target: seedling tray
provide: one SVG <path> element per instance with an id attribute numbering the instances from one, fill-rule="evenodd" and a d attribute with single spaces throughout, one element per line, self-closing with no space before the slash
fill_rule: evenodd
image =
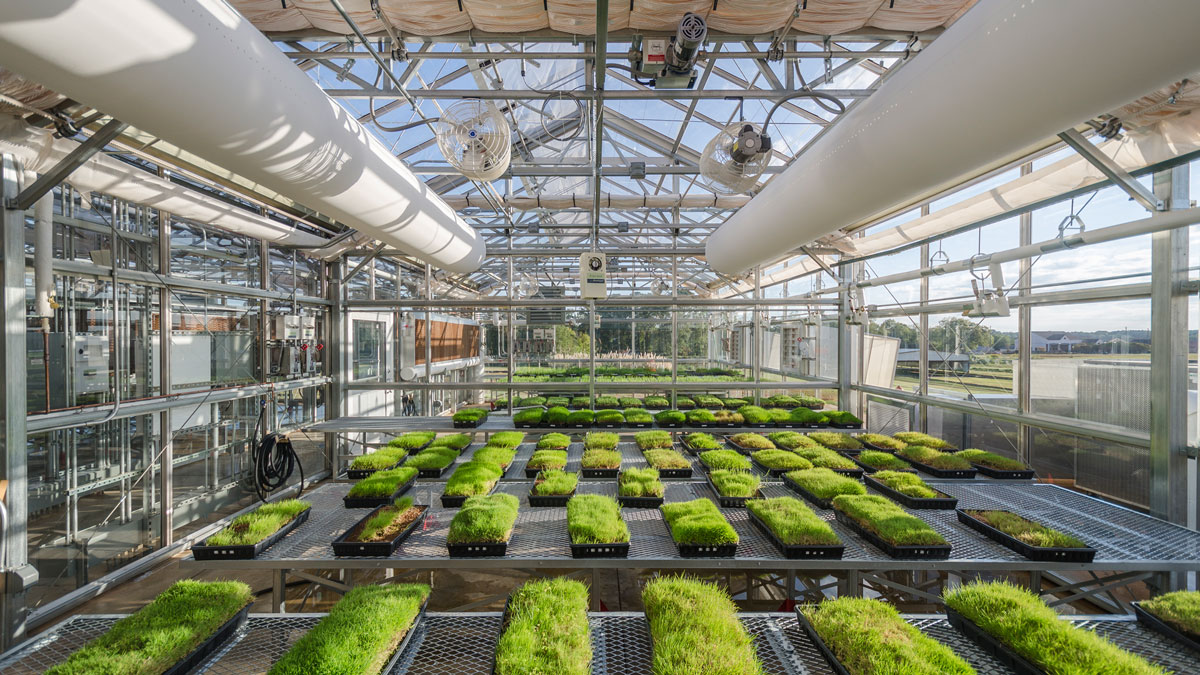
<path id="1" fill-rule="evenodd" d="M 604 544 L 570 544 L 572 558 L 577 559 L 600 558 L 628 558 L 630 544 L 627 541 L 622 543 Z"/>
<path id="2" fill-rule="evenodd" d="M 404 459 L 401 459 L 392 465 L 381 469 L 347 469 L 347 478 L 354 480 L 360 480 L 368 477 L 378 471 L 394 469 L 403 465 Z"/>
<path id="3" fill-rule="evenodd" d="M 797 484 L 784 476 L 783 482 L 784 486 L 797 494 L 812 504 L 822 509 L 832 509 L 832 500 L 820 499 L 803 487 Z"/>
<path id="4" fill-rule="evenodd" d="M 684 428 L 684 423 L 662 423 L 656 421 L 657 426 L 661 428 L 668 429 Z"/>
<path id="5" fill-rule="evenodd" d="M 969 619 L 947 606 L 947 618 L 950 624 L 965 635 L 986 652 L 1019 675 L 1045 675 L 1045 671 L 1029 661 Z"/>
<path id="6" fill-rule="evenodd" d="M 765 474 L 772 477 L 778 477 L 795 469 L 773 469 L 759 462 L 751 455 L 750 457 L 752 465 Z"/>
<path id="7" fill-rule="evenodd" d="M 907 462 L 920 471 L 937 478 L 950 479 L 970 479 L 975 477 L 976 473 L 976 468 L 968 469 L 948 470 L 940 469 L 897 455 L 900 458 Z"/>
<path id="8" fill-rule="evenodd" d="M 714 428 L 718 428 L 718 423 L 714 422 L 687 422 L 688 425 L 694 428 L 700 428 L 705 429 Z"/>
<path id="9" fill-rule="evenodd" d="M 678 442 L 685 452 L 694 456 L 699 456 L 699 454 L 708 450 L 709 449 L 696 449 L 681 438 Z M 719 444 L 717 448 L 711 448 L 714 449 L 724 449 L 724 442 L 720 439 L 713 439 L 718 441 Z"/>
<path id="10" fill-rule="evenodd" d="M 477 496 L 473 495 L 462 496 L 458 495 L 450 495 L 442 494 L 440 498 L 443 508 L 460 508 L 470 496 Z M 489 496 L 494 490 L 499 483 L 498 479 L 494 485 L 484 494 Z"/>
<path id="11" fill-rule="evenodd" d="M 644 429 L 651 428 L 653 423 L 651 422 L 626 422 L 624 426 L 627 428 Z"/>
<path id="12" fill-rule="evenodd" d="M 247 605 L 223 624 L 210 636 L 185 657 L 169 668 L 162 675 L 184 675 L 198 666 L 221 648 L 240 628 L 247 619 L 251 605 Z"/>
<path id="13" fill-rule="evenodd" d="M 817 648 L 828 663 L 832 671 L 837 675 L 850 675 L 850 673 L 841 663 L 833 652 L 824 642 L 803 612 L 801 607 L 797 606 L 796 611 L 798 621 L 808 638 Z"/>
<path id="14" fill-rule="evenodd" d="M 836 518 L 839 522 L 853 530 L 863 538 L 893 558 L 916 560 L 941 560 L 948 559 L 951 552 L 950 544 L 938 545 L 894 545 L 884 540 L 873 532 L 862 526 L 859 522 L 840 511 L 835 511 Z"/>
<path id="15" fill-rule="evenodd" d="M 844 552 L 844 545 L 792 545 L 784 544 L 769 527 L 766 523 L 761 520 L 753 511 L 747 510 L 748 514 L 752 523 L 767 537 L 786 559 L 842 559 Z"/>
<path id="16" fill-rule="evenodd" d="M 761 492 L 757 490 L 754 496 L 748 497 L 733 497 L 721 495 L 714 483 L 712 482 L 710 473 L 705 472 L 706 481 L 716 497 L 719 506 L 723 508 L 745 508 L 746 501 L 759 498 Z"/>
<path id="17" fill-rule="evenodd" d="M 874 467 L 859 461 L 857 457 L 858 451 L 843 450 L 838 453 L 852 461 L 865 472 L 864 475 L 868 476 L 878 471 L 887 470 Z M 910 473 L 915 473 L 915 470 L 911 469 L 899 470 Z"/>
<path id="18" fill-rule="evenodd" d="M 454 466 L 454 462 L 440 469 L 434 468 L 423 468 L 418 470 L 418 478 L 427 479 L 434 479 L 441 478 L 447 470 Z"/>
<path id="19" fill-rule="evenodd" d="M 487 416 L 485 416 L 477 420 L 469 421 L 460 421 L 456 420 L 452 422 L 453 428 L 477 428 L 487 420 Z"/>
<path id="20" fill-rule="evenodd" d="M 1036 547 L 1023 542 L 1016 538 L 973 517 L 963 509 L 956 509 L 957 519 L 962 523 L 1002 545 L 1016 552 L 1033 561 L 1091 563 L 1096 555 L 1096 550 L 1090 547 L 1078 548 L 1048 547 Z"/>
<path id="21" fill-rule="evenodd" d="M 335 555 L 353 557 L 387 557 L 393 554 L 401 544 L 423 521 L 429 507 L 425 505 L 413 505 L 421 511 L 416 518 L 394 537 L 390 540 L 377 542 L 356 542 L 350 540 L 351 535 L 368 520 L 376 515 L 383 507 L 375 510 L 357 522 L 350 528 L 331 543 Z"/>
<path id="22" fill-rule="evenodd" d="M 307 520 L 312 510 L 311 507 L 300 513 L 274 533 L 261 541 L 251 545 L 211 546 L 203 544 L 191 546 L 194 559 L 198 561 L 225 560 L 248 560 L 253 559 L 280 540 Z"/>
<path id="23" fill-rule="evenodd" d="M 854 429 L 856 430 L 864 428 L 862 423 L 848 424 L 830 422 L 828 426 L 839 429 Z"/>
<path id="24" fill-rule="evenodd" d="M 1200 653 L 1200 636 L 1194 636 L 1179 630 L 1142 607 L 1140 602 L 1131 602 L 1138 621 L 1148 628 L 1166 636 Z"/>
<path id="25" fill-rule="evenodd" d="M 938 509 L 945 510 L 957 508 L 958 498 L 947 496 L 940 498 L 918 498 L 907 495 L 890 487 L 868 475 L 864 477 L 864 483 L 870 488 L 908 508 L 923 510 Z"/>
<path id="26" fill-rule="evenodd" d="M 693 475 L 693 470 L 690 468 L 680 468 L 658 469 L 660 479 L 661 478 L 681 479 L 691 478 Z"/>
<path id="27" fill-rule="evenodd" d="M 591 428 L 593 424 L 579 424 L 567 424 L 562 428 L 584 429 Z"/>
<path id="28" fill-rule="evenodd" d="M 991 478 L 1000 479 L 1025 480 L 1030 480 L 1035 478 L 1035 471 L 1031 469 L 1017 470 L 1004 470 L 988 467 L 980 464 L 972 463 L 972 465 L 979 473 Z"/>
<path id="29" fill-rule="evenodd" d="M 664 503 L 664 497 L 645 497 L 623 496 L 618 496 L 617 499 L 621 507 L 628 508 L 657 508 Z"/>
<path id="30" fill-rule="evenodd" d="M 528 503 L 530 507 L 565 507 L 567 503 L 575 494 L 574 489 L 570 494 L 562 495 L 535 495 L 532 488 L 528 496 Z"/>
<path id="31" fill-rule="evenodd" d="M 415 482 L 416 476 L 401 485 L 389 496 L 383 497 L 357 497 L 343 496 L 344 508 L 375 508 L 392 504 L 397 499 L 410 489 Z"/>
<path id="32" fill-rule="evenodd" d="M 854 437 L 858 442 L 863 445 L 865 449 L 891 453 L 895 454 L 895 449 L 871 443 L 860 437 Z"/>
<path id="33" fill-rule="evenodd" d="M 532 429 L 539 428 L 542 426 L 540 422 L 529 422 L 523 421 L 519 422 L 515 421 L 513 423 L 514 428 L 523 429 Z"/>
<path id="34" fill-rule="evenodd" d="M 620 470 L 619 468 L 581 468 L 581 478 L 601 478 L 603 479 L 617 478 Z"/>
<path id="35" fill-rule="evenodd" d="M 382 673 L 389 673 L 393 671 L 403 656 L 410 642 L 412 637 L 426 617 L 426 613 L 428 602 L 428 595 L 423 602 L 419 611 L 405 635 L 397 645 L 387 663 L 379 672 Z"/>
<path id="36" fill-rule="evenodd" d="M 775 428 L 775 424 L 771 422 L 759 422 L 755 423 L 747 422 L 743 425 L 748 428 Z"/>
<path id="37" fill-rule="evenodd" d="M 701 545 L 680 543 L 676 542 L 678 552 L 681 558 L 730 558 L 735 557 L 737 546 L 736 544 L 715 545 Z"/>
<path id="38" fill-rule="evenodd" d="M 865 473 L 865 470 L 860 468 L 846 469 L 835 468 L 831 470 L 839 474 L 857 479 L 862 479 Z"/>
<path id="39" fill-rule="evenodd" d="M 731 436 L 725 435 L 727 436 L 723 436 L 725 444 L 742 454 L 748 456 L 755 452 L 765 448 L 749 448 L 736 443 Z"/>
<path id="40" fill-rule="evenodd" d="M 605 422 L 603 423 L 597 423 L 594 425 L 596 428 L 609 429 L 617 429 L 624 428 L 628 426 L 625 422 Z"/>
<path id="41" fill-rule="evenodd" d="M 526 465 L 525 472 L 525 478 L 532 480 L 537 478 L 539 474 L 546 470 L 554 470 L 553 468 L 549 469 L 543 469 L 531 468 Z M 562 467 L 557 467 L 558 470 L 565 468 L 565 463 Z"/>
<path id="42" fill-rule="evenodd" d="M 486 542 L 482 543 L 462 544 L 447 544 L 448 554 L 450 558 L 464 558 L 487 557 L 503 556 L 506 554 L 508 542 Z"/>

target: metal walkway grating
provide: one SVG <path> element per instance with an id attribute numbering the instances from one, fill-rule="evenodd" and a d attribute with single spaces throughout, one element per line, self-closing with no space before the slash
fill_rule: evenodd
<path id="1" fill-rule="evenodd" d="M 501 617 L 497 612 L 473 613 L 429 613 L 391 674 L 398 675 L 486 675 L 491 672 L 493 652 Z M 296 640 L 319 620 L 322 614 L 272 615 L 255 614 L 227 645 L 193 673 L 264 673 Z M 807 638 L 794 615 L 789 613 L 741 614 L 743 624 L 753 637 L 765 672 L 771 675 L 828 675 L 833 673 L 814 644 Z M 652 656 L 647 622 L 639 612 L 590 613 L 593 653 L 593 673 L 608 675 L 642 675 L 650 672 Z M 0 674 L 39 673 L 66 658 L 71 652 L 108 629 L 119 616 L 74 616 L 0 658 Z M 1103 634 L 1118 645 L 1180 675 L 1200 673 L 1200 654 L 1144 628 L 1130 617 L 1070 617 L 1079 626 Z M 913 614 L 905 619 L 964 658 L 982 675 L 1004 675 L 1014 672 L 998 663 L 939 616 Z"/>

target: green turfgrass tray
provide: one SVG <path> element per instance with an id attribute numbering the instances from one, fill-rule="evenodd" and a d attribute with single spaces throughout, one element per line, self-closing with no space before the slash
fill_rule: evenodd
<path id="1" fill-rule="evenodd" d="M 276 543 L 307 520 L 312 510 L 311 505 L 284 525 L 278 530 L 261 541 L 251 545 L 210 546 L 206 545 L 193 545 L 192 550 L 194 559 L 198 561 L 225 560 L 246 560 L 253 559 Z"/>
<path id="2" fill-rule="evenodd" d="M 1064 562 L 1089 563 L 1093 561 L 1097 551 L 1090 547 L 1067 548 L 1063 547 L 1039 547 L 1028 544 L 972 516 L 962 509 L 956 509 L 957 519 L 963 524 L 1031 560 L 1042 562 Z"/>
<path id="3" fill-rule="evenodd" d="M 251 605 L 247 605 L 217 629 L 213 634 L 177 663 L 166 670 L 162 675 L 185 675 L 201 664 L 220 649 L 234 634 L 238 632 L 247 619 Z"/>
<path id="4" fill-rule="evenodd" d="M 664 497 L 626 496 L 622 496 L 618 495 L 617 500 L 621 507 L 626 508 L 657 508 L 664 503 Z"/>
<path id="5" fill-rule="evenodd" d="M 982 649 L 1019 675 L 1045 675 L 1045 671 L 1029 661 L 973 622 L 953 609 L 946 607 L 947 618 L 952 627 L 958 630 L 974 642 Z"/>
<path id="6" fill-rule="evenodd" d="M 347 478 L 353 480 L 360 480 L 368 477 L 378 471 L 394 469 L 402 466 L 408 455 L 405 457 L 398 461 L 393 465 L 379 469 L 347 469 Z"/>
<path id="7" fill-rule="evenodd" d="M 923 510 L 938 509 L 947 510 L 957 508 L 958 499 L 949 495 L 939 498 L 919 498 L 910 496 L 896 490 L 879 481 L 870 475 L 866 475 L 863 480 L 866 486 L 908 508 Z"/>
<path id="8" fill-rule="evenodd" d="M 950 544 L 930 545 L 895 545 L 888 542 L 863 526 L 855 519 L 840 511 L 834 510 L 837 521 L 848 527 L 861 537 L 893 558 L 913 560 L 941 560 L 948 559 L 952 548 Z"/>
<path id="9" fill-rule="evenodd" d="M 458 495 L 450 495 L 442 494 L 440 498 L 443 508 L 460 508 L 466 500 L 472 496 L 481 496 L 479 495 L 468 495 L 464 496 Z M 491 495 L 499 484 L 499 479 L 497 479 L 494 485 L 484 495 Z"/>
<path id="10" fill-rule="evenodd" d="M 1135 601 L 1131 603 L 1136 617 L 1139 623 L 1188 647 L 1200 654 L 1200 636 L 1193 636 L 1177 629 L 1142 607 L 1140 602 Z"/>
<path id="11" fill-rule="evenodd" d="M 415 475 L 404 483 L 399 486 L 390 496 L 380 497 L 351 497 L 348 495 L 343 497 L 343 501 L 345 508 L 375 508 L 392 504 L 397 499 L 410 489 L 415 482 L 417 476 Z"/>
<path id="12" fill-rule="evenodd" d="M 939 469 L 916 461 L 900 455 L 896 455 L 920 471 L 937 478 L 950 479 L 971 479 L 976 477 L 976 468 L 966 469 L 959 469 L 949 470 Z"/>
<path id="13" fill-rule="evenodd" d="M 832 651 L 826 644 L 803 612 L 801 607 L 797 606 L 795 611 L 797 616 L 798 621 L 807 637 L 814 644 L 825 659 L 833 672 L 837 675 L 851 675 Z"/>
<path id="14" fill-rule="evenodd" d="M 386 541 L 376 542 L 358 542 L 350 541 L 349 537 L 361 526 L 385 507 L 380 507 L 358 521 L 350 528 L 331 543 L 335 555 L 349 557 L 389 557 L 417 527 L 421 525 L 428 511 L 428 505 L 414 505 L 412 506 L 421 510 L 417 517 L 391 539 Z"/>
<path id="15" fill-rule="evenodd" d="M 844 556 L 844 544 L 828 545 L 794 545 L 784 544 L 767 525 L 753 511 L 748 509 L 747 512 L 751 521 L 772 543 L 781 554 L 787 559 L 840 559 Z"/>

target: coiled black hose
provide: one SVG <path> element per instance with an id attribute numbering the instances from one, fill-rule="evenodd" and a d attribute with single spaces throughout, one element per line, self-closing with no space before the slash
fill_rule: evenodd
<path id="1" fill-rule="evenodd" d="M 271 493 L 286 486 L 293 472 L 299 469 L 300 475 L 297 497 L 304 491 L 304 474 L 302 464 L 289 439 L 283 435 L 271 433 L 264 435 L 260 441 L 255 442 L 252 459 L 254 488 L 257 495 L 261 501 L 265 502 Z M 266 410 L 265 404 L 250 438 L 257 439 L 257 433 Z"/>

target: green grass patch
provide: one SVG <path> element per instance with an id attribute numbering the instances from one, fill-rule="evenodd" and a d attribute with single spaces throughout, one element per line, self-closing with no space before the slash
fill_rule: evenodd
<path id="1" fill-rule="evenodd" d="M 905 443 L 886 435 L 871 433 L 863 433 L 856 437 L 862 442 L 868 443 L 874 446 L 888 449 L 893 451 L 903 449 L 906 445 Z"/>
<path id="2" fill-rule="evenodd" d="M 824 447 L 836 450 L 856 450 L 864 447 L 859 441 L 847 434 L 836 432 L 811 432 L 807 434 L 809 439 Z"/>
<path id="3" fill-rule="evenodd" d="M 418 515 L 414 507 L 412 498 L 404 497 L 395 501 L 392 505 L 383 508 L 373 515 L 366 521 L 353 540 L 360 542 L 368 542 L 384 540 L 392 538 Z"/>
<path id="4" fill-rule="evenodd" d="M 978 449 L 967 449 L 952 454 L 971 463 L 1002 471 L 1022 471 L 1028 468 L 1024 463 L 992 452 Z"/>
<path id="5" fill-rule="evenodd" d="M 949 443 L 939 438 L 924 433 L 908 431 L 910 432 L 900 432 L 893 434 L 893 438 L 908 445 L 917 445 L 937 449 L 945 449 L 953 447 Z"/>
<path id="6" fill-rule="evenodd" d="M 752 454 L 754 461 L 770 469 L 791 471 L 808 469 L 812 469 L 812 464 L 807 460 L 787 450 L 772 449 L 758 450 Z"/>
<path id="7" fill-rule="evenodd" d="M 476 422 L 487 417 L 487 411 L 480 408 L 465 408 L 455 412 L 452 417 L 452 421 L 461 423 Z"/>
<path id="8" fill-rule="evenodd" d="M 612 450 L 617 447 L 619 440 L 619 434 L 611 432 L 590 432 L 585 436 L 584 443 L 585 450 L 601 449 Z"/>
<path id="9" fill-rule="evenodd" d="M 589 408 L 592 404 L 590 398 L 586 396 L 577 396 L 570 399 L 570 407 L 579 408 Z"/>
<path id="10" fill-rule="evenodd" d="M 407 459 L 404 466 L 420 469 L 443 469 L 453 463 L 458 458 L 458 451 L 450 447 L 442 446 L 432 446 Z"/>
<path id="11" fill-rule="evenodd" d="M 348 467 L 352 470 L 380 470 L 388 468 L 403 460 L 408 453 L 406 449 L 396 446 L 388 446 L 370 453 L 356 457 Z"/>
<path id="12" fill-rule="evenodd" d="M 597 449 L 584 450 L 581 460 L 581 467 L 588 469 L 614 469 L 620 467 L 622 459 L 621 453 L 615 450 Z"/>
<path id="13" fill-rule="evenodd" d="M 489 445 L 475 451 L 472 455 L 472 462 L 483 462 L 490 463 L 502 469 L 506 469 L 512 462 L 515 457 L 516 449 L 504 446 L 495 446 Z"/>
<path id="14" fill-rule="evenodd" d="M 491 435 L 486 444 L 492 446 L 516 448 L 525 440 L 526 433 L 518 431 L 501 431 Z"/>
<path id="15" fill-rule="evenodd" d="M 489 462 L 469 461 L 458 466 L 447 482 L 444 494 L 451 496 L 462 496 L 483 495 L 490 491 L 502 475 L 504 471 L 496 465 Z"/>
<path id="16" fill-rule="evenodd" d="M 568 435 L 560 433 L 550 433 L 541 437 L 538 441 L 535 447 L 535 451 L 546 450 L 566 450 L 569 446 L 571 441 Z"/>
<path id="17" fill-rule="evenodd" d="M 392 447 L 396 447 L 403 448 L 407 450 L 415 450 L 424 446 L 432 441 L 436 437 L 436 432 L 430 431 L 412 431 L 391 440 L 388 445 Z"/>
<path id="18" fill-rule="evenodd" d="M 595 402 L 594 407 L 598 409 L 605 408 L 616 408 L 621 405 L 619 399 L 613 396 L 597 396 Z"/>
<path id="19" fill-rule="evenodd" d="M 751 473 L 744 471 L 715 470 L 710 473 L 709 477 L 718 494 L 725 497 L 747 498 L 756 496 L 761 484 L 759 477 Z"/>
<path id="20" fill-rule="evenodd" d="M 931 499 L 945 496 L 929 486 L 925 481 L 915 474 L 910 472 L 886 471 L 879 471 L 872 475 L 873 478 L 890 488 L 911 497 L 921 499 Z"/>
<path id="21" fill-rule="evenodd" d="M 619 410 L 611 409 L 596 410 L 595 417 L 595 423 L 600 424 L 623 424 L 625 420 L 623 413 Z"/>
<path id="22" fill-rule="evenodd" d="M 662 430 L 650 430 L 636 433 L 634 437 L 635 442 L 642 451 L 661 448 L 671 448 L 673 445 L 673 440 L 670 433 Z"/>
<path id="23" fill-rule="evenodd" d="M 835 424 L 850 425 L 858 425 L 862 424 L 862 420 L 858 417 L 847 411 L 836 410 L 834 411 L 828 411 L 824 413 L 831 423 Z"/>
<path id="24" fill-rule="evenodd" d="M 676 399 L 676 405 L 679 410 L 689 410 L 696 407 L 695 401 L 689 397 L 677 396 Z"/>
<path id="25" fill-rule="evenodd" d="M 519 499 L 511 494 L 497 494 L 473 496 L 467 499 L 450 523 L 447 538 L 448 544 L 485 543 L 508 542 L 518 515 Z"/>
<path id="26" fill-rule="evenodd" d="M 841 495 L 832 499 L 834 508 L 844 513 L 859 523 L 864 528 L 873 532 L 886 542 L 898 546 L 943 545 L 947 543 L 943 537 L 922 520 L 905 512 L 900 506 L 882 496 L 872 495 Z"/>
<path id="27" fill-rule="evenodd" d="M 789 423 L 791 420 L 790 410 L 785 408 L 777 407 L 767 408 L 767 413 L 772 423 L 779 424 Z"/>
<path id="28" fill-rule="evenodd" d="M 538 396 L 522 398 L 517 400 L 517 407 L 536 406 L 544 406 L 547 401 L 546 397 Z"/>
<path id="29" fill-rule="evenodd" d="M 472 438 L 471 434 L 461 433 L 455 433 L 436 438 L 432 442 L 430 447 L 445 447 L 452 448 L 460 452 L 471 444 Z"/>
<path id="30" fill-rule="evenodd" d="M 303 635 L 271 669 L 268 675 L 310 675 L 314 673 L 373 674 L 381 670 L 414 624 L 423 603 L 430 593 L 430 587 L 422 584 L 396 584 L 392 585 L 365 585 L 356 587 L 345 595 L 316 626 Z"/>
<path id="31" fill-rule="evenodd" d="M 736 606 L 725 592 L 716 585 L 683 576 L 657 578 L 647 583 L 642 595 L 653 646 L 651 672 L 657 675 L 689 675 L 703 673 L 707 675 L 760 675 L 764 672 L 758 660 L 754 642 L 738 618 Z"/>
<path id="32" fill-rule="evenodd" d="M 312 507 L 310 503 L 296 499 L 288 499 L 277 502 L 264 504 L 253 511 L 235 518 L 229 525 L 209 537 L 203 544 L 209 546 L 231 546 L 254 545 L 270 536 L 305 511 Z"/>
<path id="33" fill-rule="evenodd" d="M 1141 657 L 1121 649 L 1097 633 L 1071 624 L 1059 618 L 1058 614 L 1032 593 L 1007 583 L 975 581 L 947 591 L 943 595 L 945 604 L 976 624 L 1026 659 L 1050 673 L 1066 675 L 1101 673 L 1108 675 L 1162 675 L 1165 671 L 1150 664 Z"/>
<path id="34" fill-rule="evenodd" d="M 693 425 L 698 424 L 715 423 L 717 420 L 716 416 L 710 411 L 702 408 L 698 408 L 687 411 L 686 418 L 687 423 Z"/>
<path id="35" fill-rule="evenodd" d="M 819 467 L 833 469 L 843 469 L 850 470 L 859 468 L 854 462 L 838 453 L 826 448 L 819 447 L 817 448 L 796 448 L 794 452 L 812 463 L 814 467 Z"/>
<path id="36" fill-rule="evenodd" d="M 573 544 L 608 544 L 628 542 L 630 537 L 628 527 L 621 517 L 619 504 L 611 497 L 590 494 L 575 496 L 568 501 L 567 508 L 568 530 Z"/>
<path id="37" fill-rule="evenodd" d="M 971 463 L 966 459 L 955 454 L 944 453 L 929 447 L 910 445 L 896 452 L 898 456 L 942 470 L 965 470 L 973 468 Z"/>
<path id="38" fill-rule="evenodd" d="M 676 543 L 709 546 L 736 544 L 740 541 L 738 535 L 711 500 L 703 498 L 690 501 L 661 504 L 660 509 Z"/>
<path id="39" fill-rule="evenodd" d="M 700 406 L 711 409 L 720 409 L 724 408 L 723 402 L 717 397 L 710 395 L 698 395 L 693 398 L 697 405 Z"/>
<path id="40" fill-rule="evenodd" d="M 691 467 L 690 462 L 678 452 L 672 449 L 652 449 L 644 451 L 643 454 L 648 464 L 656 469 L 686 469 Z"/>
<path id="41" fill-rule="evenodd" d="M 746 502 L 746 507 L 766 525 L 783 544 L 802 546 L 835 545 L 841 543 L 831 526 L 800 500 L 786 496 L 769 499 L 751 499 Z"/>
<path id="42" fill-rule="evenodd" d="M 587 588 L 581 582 L 560 578 L 529 581 L 514 592 L 509 598 L 507 622 L 498 643 L 495 660 L 495 672 L 499 675 L 532 675 L 546 673 L 569 675 L 585 675 L 590 673 L 592 654 L 587 613 L 589 608 Z"/>
<path id="43" fill-rule="evenodd" d="M 626 469 L 619 474 L 618 485 L 620 495 L 627 497 L 662 497 L 664 493 L 664 487 L 660 480 L 658 471 L 653 468 L 645 468 L 641 469 Z"/>
<path id="44" fill-rule="evenodd" d="M 624 411 L 624 416 L 627 423 L 634 424 L 651 424 L 654 418 L 650 413 L 641 408 L 626 408 Z"/>
<path id="45" fill-rule="evenodd" d="M 967 514 L 1031 546 L 1040 547 L 1086 548 L 1087 544 L 1075 536 L 1049 528 L 1011 512 L 999 510 L 985 510 L 965 509 Z"/>
<path id="46" fill-rule="evenodd" d="M 741 447 L 753 450 L 774 449 L 776 446 L 768 438 L 757 433 L 740 433 L 730 436 L 730 440 L 735 444 Z"/>
<path id="47" fill-rule="evenodd" d="M 1191 635 L 1193 638 L 1200 637 L 1200 591 L 1177 591 L 1164 594 L 1141 603 L 1142 608 L 1170 625 L 1180 632 Z"/>
<path id="48" fill-rule="evenodd" d="M 555 470 L 564 468 L 567 464 L 568 454 L 566 450 L 536 450 L 527 462 L 526 467 L 530 469 L 545 470 Z"/>
<path id="49" fill-rule="evenodd" d="M 655 414 L 654 418 L 656 422 L 662 425 L 682 425 L 686 420 L 686 415 L 682 412 L 678 410 L 664 410 Z"/>
<path id="50" fill-rule="evenodd" d="M 785 474 L 785 478 L 793 482 L 821 500 L 830 500 L 839 495 L 863 495 L 867 493 L 864 485 L 857 480 L 837 473 L 827 468 L 812 468 L 812 469 L 793 471 Z"/>
<path id="51" fill-rule="evenodd" d="M 643 408 L 643 403 L 640 399 L 633 397 L 621 397 L 618 399 L 620 407 L 627 408 Z"/>
<path id="52" fill-rule="evenodd" d="M 700 453 L 699 457 L 702 463 L 711 470 L 741 470 L 745 471 L 751 469 L 751 464 L 749 460 L 739 453 L 733 450 L 711 450 Z"/>
<path id="53" fill-rule="evenodd" d="M 183 580 L 174 584 L 137 612 L 116 622 L 109 630 L 73 653 L 66 661 L 45 671 L 53 675 L 79 675 L 100 673 L 115 675 L 155 675 L 165 671 L 186 656 L 254 599 L 251 590 L 245 583 L 233 581 L 206 582 Z"/>
<path id="54" fill-rule="evenodd" d="M 826 424 L 828 420 L 827 416 L 820 412 L 804 407 L 798 407 L 792 409 L 789 414 L 789 421 L 796 424 L 810 424 L 819 425 Z"/>
<path id="55" fill-rule="evenodd" d="M 726 409 L 737 410 L 742 407 L 749 405 L 751 401 L 741 398 L 734 398 L 718 397 Z"/>
<path id="56" fill-rule="evenodd" d="M 540 408 L 530 408 L 518 411 L 514 414 L 512 419 L 514 424 L 522 424 L 535 425 L 541 422 L 545 412 Z"/>
<path id="57" fill-rule="evenodd" d="M 776 407 L 786 409 L 791 409 L 800 405 L 799 400 L 792 396 L 784 394 L 777 394 L 764 399 L 764 403 L 772 407 Z"/>
<path id="58" fill-rule="evenodd" d="M 569 405 L 571 399 L 567 396 L 551 396 L 546 398 L 546 404 L 547 408 L 561 407 L 565 407 Z"/>
<path id="59" fill-rule="evenodd" d="M 535 496 L 558 496 L 569 495 L 575 491 L 578 481 L 578 475 L 573 472 L 566 472 L 559 470 L 547 470 L 541 472 L 536 480 L 532 491 Z"/>
<path id="60" fill-rule="evenodd" d="M 766 409 L 758 406 L 750 405 L 743 405 L 736 410 L 743 418 L 746 423 L 755 424 L 763 424 L 771 422 L 771 418 Z"/>
<path id="61" fill-rule="evenodd" d="M 733 411 L 725 410 L 717 410 L 713 412 L 716 422 L 720 424 L 730 424 L 739 426 L 744 424 L 744 418 L 739 414 Z"/>
<path id="62" fill-rule="evenodd" d="M 671 404 L 668 398 L 661 396 L 646 396 L 643 400 L 643 404 L 647 407 L 667 407 Z"/>
<path id="63" fill-rule="evenodd" d="M 720 449 L 724 446 L 710 434 L 701 432 L 696 432 L 685 435 L 684 442 L 695 451 L 712 450 Z"/>
<path id="64" fill-rule="evenodd" d="M 570 414 L 569 410 L 564 404 L 548 408 L 543 419 L 547 424 L 556 425 L 564 425 L 568 422 Z"/>
<path id="65" fill-rule="evenodd" d="M 817 442 L 812 440 L 800 433 L 795 431 L 780 431 L 778 432 L 773 432 L 767 435 L 768 439 L 772 441 L 776 447 L 790 450 L 794 450 L 798 448 L 813 448 L 822 447 Z"/>
<path id="66" fill-rule="evenodd" d="M 373 498 L 390 496 L 402 485 L 415 478 L 418 472 L 416 467 L 404 466 L 393 469 L 377 472 L 355 483 L 348 492 L 348 496 L 354 498 Z"/>
<path id="67" fill-rule="evenodd" d="M 911 465 L 903 460 L 890 453 L 886 452 L 870 450 L 864 450 L 857 457 L 858 462 L 862 464 L 878 470 L 897 471 L 911 470 Z"/>
<path id="68" fill-rule="evenodd" d="M 908 675 L 969 675 L 977 672 L 950 649 L 906 622 L 892 606 L 878 599 L 843 597 L 824 601 L 815 607 L 804 608 L 804 613 L 818 634 L 850 673 L 890 673 Z"/>

